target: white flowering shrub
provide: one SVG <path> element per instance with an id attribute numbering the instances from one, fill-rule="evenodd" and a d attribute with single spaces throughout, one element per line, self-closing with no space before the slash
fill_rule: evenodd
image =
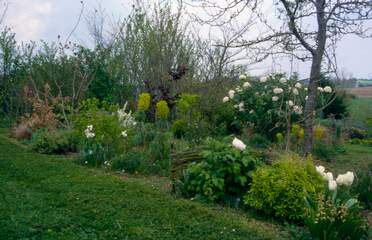
<path id="1" fill-rule="evenodd" d="M 286 127 L 288 122 L 286 118 L 290 118 L 294 121 L 302 116 L 307 90 L 301 83 L 297 81 L 297 77 L 294 76 L 288 79 L 280 74 L 274 75 L 261 77 L 258 81 L 251 80 L 247 78 L 242 81 L 240 85 L 235 88 L 230 90 L 227 95 L 223 98 L 222 102 L 232 104 L 236 110 L 237 116 L 242 123 L 252 127 L 256 133 L 262 134 L 267 136 L 273 138 L 277 132 L 282 132 Z"/>

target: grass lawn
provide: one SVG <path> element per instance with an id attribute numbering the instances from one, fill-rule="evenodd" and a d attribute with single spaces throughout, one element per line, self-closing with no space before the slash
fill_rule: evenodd
<path id="1" fill-rule="evenodd" d="M 349 109 L 350 111 L 350 115 L 352 118 L 353 119 L 357 121 L 363 122 L 369 118 L 372 118 L 372 98 L 355 98 L 357 99 L 352 99 L 350 105 Z"/>
<path id="2" fill-rule="evenodd" d="M 151 239 L 290 239 L 289 233 L 284 227 L 265 221 L 258 220 L 238 211 L 215 206 L 209 206 L 187 200 L 177 199 L 149 183 L 149 179 L 145 180 L 140 178 L 129 177 L 125 178 L 102 170 L 91 169 L 77 165 L 67 158 L 37 154 L 30 151 L 4 136 L 4 132 L 0 131 L 0 163 L 0 239 Z"/>

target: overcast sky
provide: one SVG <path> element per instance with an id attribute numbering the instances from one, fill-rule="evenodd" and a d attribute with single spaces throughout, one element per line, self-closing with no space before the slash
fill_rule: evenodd
<path id="1" fill-rule="evenodd" d="M 70 33 L 77 21 L 81 7 L 80 0 L 8 0 L 9 4 L 7 14 L 5 20 L 5 24 L 10 25 L 16 33 L 16 37 L 18 41 L 28 41 L 32 40 L 37 41 L 41 39 L 48 41 L 56 41 L 59 34 L 64 38 Z M 347 36 L 339 43 L 337 52 L 339 69 L 351 74 L 355 77 L 366 78 L 372 78 L 372 39 L 362 39 L 352 36 Z M 131 0 L 84 0 L 84 12 L 86 14 L 99 6 L 99 2 L 110 16 L 114 19 L 120 16 L 123 17 L 127 16 L 131 9 Z M 88 36 L 87 31 L 87 26 L 83 18 L 72 39 L 72 40 L 87 43 Z M 298 64 L 297 70 L 306 76 L 308 67 L 309 66 Z M 260 66 L 260 72 L 266 72 L 270 71 L 269 64 Z M 283 62 L 282 70 L 287 68 L 287 63 Z"/>

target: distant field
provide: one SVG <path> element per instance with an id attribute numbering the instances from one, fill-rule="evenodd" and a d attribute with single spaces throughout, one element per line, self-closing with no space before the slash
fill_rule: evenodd
<path id="1" fill-rule="evenodd" d="M 358 97 L 368 98 L 372 98 L 372 87 L 362 87 L 358 88 L 348 88 L 347 91 L 348 92 Z"/>

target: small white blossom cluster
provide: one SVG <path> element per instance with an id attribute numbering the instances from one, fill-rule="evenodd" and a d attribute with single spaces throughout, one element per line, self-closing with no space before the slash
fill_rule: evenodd
<path id="1" fill-rule="evenodd" d="M 122 135 L 125 139 L 128 135 L 126 130 L 121 132 L 121 137 Z"/>
<path id="2" fill-rule="evenodd" d="M 333 90 L 332 89 L 330 86 L 327 86 L 323 88 L 322 87 L 318 87 L 317 89 L 319 92 L 332 93 Z"/>
<path id="3" fill-rule="evenodd" d="M 243 89 L 247 89 L 251 87 L 251 84 L 247 81 L 243 83 L 242 87 L 238 86 L 235 90 L 232 90 L 232 89 L 228 91 L 228 96 L 225 96 L 222 100 L 223 103 L 225 103 L 229 101 L 230 100 L 234 100 L 232 99 L 236 96 L 235 95 L 237 91 L 238 93 L 243 91 Z M 239 78 L 241 80 L 246 80 L 246 75 L 240 75 Z"/>
<path id="4" fill-rule="evenodd" d="M 88 125 L 86 129 L 84 131 L 86 138 L 93 138 L 95 137 L 95 133 L 93 131 L 93 125 Z"/>
<path id="5" fill-rule="evenodd" d="M 245 110 L 244 107 L 244 102 L 240 102 L 239 104 L 234 105 L 234 108 L 238 108 L 240 112 L 244 111 Z"/>
<path id="6" fill-rule="evenodd" d="M 120 124 L 125 127 L 133 127 L 137 124 L 133 116 L 131 111 L 127 112 L 126 113 L 127 102 L 126 102 L 123 108 L 118 110 L 117 112 L 119 119 Z"/>
<path id="7" fill-rule="evenodd" d="M 333 172 L 325 172 L 325 168 L 323 166 L 319 165 L 320 166 L 316 166 L 316 170 L 327 182 L 328 180 L 328 187 L 330 191 L 332 191 L 336 190 L 338 185 L 351 186 L 354 180 L 354 173 L 350 171 L 346 172 L 348 173 L 338 175 L 338 176 L 335 180 L 332 173 Z"/>
<path id="8" fill-rule="evenodd" d="M 242 151 L 244 151 L 246 149 L 246 145 L 239 139 L 238 138 L 234 138 L 232 142 L 232 145 L 236 148 Z"/>

